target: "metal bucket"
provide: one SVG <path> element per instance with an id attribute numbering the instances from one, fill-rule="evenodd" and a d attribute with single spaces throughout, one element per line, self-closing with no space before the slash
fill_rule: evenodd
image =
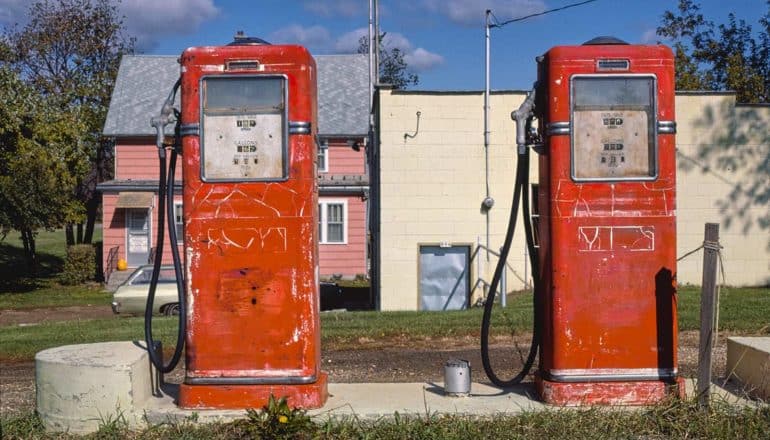
<path id="1" fill-rule="evenodd" d="M 464 397 L 469 395 L 471 390 L 471 371 L 470 364 L 467 360 L 457 359 L 451 359 L 445 364 L 444 371 L 445 394 L 454 397 Z"/>

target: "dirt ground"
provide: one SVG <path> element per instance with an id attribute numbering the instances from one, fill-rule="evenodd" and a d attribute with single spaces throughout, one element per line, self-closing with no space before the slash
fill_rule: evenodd
<path id="1" fill-rule="evenodd" d="M 328 372 L 330 381 L 340 383 L 373 382 L 443 382 L 443 366 L 447 360 L 456 358 L 470 360 L 473 380 L 479 382 L 488 381 L 482 369 L 478 338 L 458 338 L 380 341 L 362 340 L 360 349 L 337 350 L 322 346 L 322 370 Z M 10 363 L 0 361 L 0 415 L 6 416 L 29 412 L 35 408 L 34 362 Z M 109 306 L 83 306 L 52 309 L 37 309 L 21 311 L 0 311 L 0 326 L 13 325 L 33 325 L 45 321 L 102 318 L 112 316 Z M 493 341 L 490 355 L 496 372 L 502 377 L 510 377 L 521 367 L 526 351 L 520 353 L 516 349 L 527 350 L 529 342 L 529 335 L 522 335 L 514 340 L 510 338 L 499 338 Z M 680 333 L 679 350 L 680 372 L 686 376 L 694 376 L 697 367 L 698 333 L 694 331 Z M 724 376 L 726 356 L 725 338 L 720 335 L 713 356 L 715 377 Z M 184 371 L 181 366 L 165 378 L 169 382 L 182 382 Z"/>

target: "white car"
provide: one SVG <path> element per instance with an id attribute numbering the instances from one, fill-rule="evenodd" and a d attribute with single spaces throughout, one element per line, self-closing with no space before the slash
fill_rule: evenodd
<path id="1" fill-rule="evenodd" d="M 120 285 L 113 295 L 112 309 L 115 314 L 129 314 L 144 315 L 153 267 L 153 265 L 144 265 L 137 268 L 124 283 Z M 154 313 L 159 313 L 167 315 L 176 315 L 180 312 L 176 285 L 176 278 L 173 266 L 163 265 L 160 272 L 153 305 Z"/>

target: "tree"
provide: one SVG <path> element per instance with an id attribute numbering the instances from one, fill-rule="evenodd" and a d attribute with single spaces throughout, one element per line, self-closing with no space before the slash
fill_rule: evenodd
<path id="1" fill-rule="evenodd" d="M 680 0 L 676 12 L 666 11 L 662 18 L 662 23 L 657 29 L 657 34 L 671 41 L 676 55 L 676 88 L 682 90 L 735 90 L 737 101 L 747 103 L 770 102 L 770 6 L 770 0 L 767 0 L 768 11 L 759 20 L 760 30 L 756 37 L 752 31 L 752 26 L 730 13 L 727 18 L 727 23 L 716 25 L 701 14 L 699 4 L 693 0 Z"/>
<path id="2" fill-rule="evenodd" d="M 95 190 L 96 183 L 109 172 L 109 157 L 105 154 L 101 133 L 121 55 L 133 52 L 134 40 L 125 36 L 117 7 L 110 0 L 38 0 L 29 7 L 29 22 L 22 28 L 15 27 L 5 30 L 2 36 L 5 48 L 0 53 L 0 62 L 13 68 L 22 80 L 35 90 L 47 104 L 62 115 L 66 114 L 78 122 L 68 130 L 77 129 L 73 144 L 66 146 L 55 143 L 56 147 L 68 150 L 58 155 L 69 158 L 63 171 L 72 185 L 59 187 L 72 199 L 75 209 L 67 214 L 67 244 L 90 243 L 99 204 L 99 197 Z"/>
<path id="3" fill-rule="evenodd" d="M 34 269 L 37 262 L 35 238 L 39 229 L 51 229 L 60 227 L 77 213 L 78 209 L 73 199 L 60 189 L 73 186 L 71 175 L 66 168 L 73 159 L 70 155 L 77 150 L 71 147 L 79 141 L 75 137 L 79 132 L 79 122 L 74 115 L 64 112 L 45 100 L 30 87 L 19 79 L 17 73 L 6 67 L 0 66 L 0 207 L 0 227 L 4 238 L 11 228 L 20 232 L 28 265 Z"/>
<path id="4" fill-rule="evenodd" d="M 770 0 L 766 1 L 768 11 L 758 19 L 759 31 L 755 34 L 749 24 L 730 13 L 726 22 L 717 26 L 701 14 L 699 4 L 693 0 L 679 0 L 677 12 L 666 11 L 657 30 L 658 35 L 672 41 L 676 56 L 676 88 L 682 90 L 732 90 L 736 92 L 736 101 L 746 103 L 770 103 L 770 5 Z M 765 113 L 755 106 L 736 106 L 732 101 L 725 101 L 718 105 L 704 107 L 702 114 L 694 123 L 700 131 L 696 154 L 691 157 L 682 155 L 678 166 L 686 170 L 698 168 L 704 173 L 722 173 L 729 176 L 732 187 L 728 195 L 715 201 L 722 217 L 722 224 L 727 228 L 740 223 L 743 233 L 752 233 L 756 227 L 761 231 L 770 230 L 770 181 L 767 177 L 770 169 L 770 127 Z"/>
<path id="5" fill-rule="evenodd" d="M 419 82 L 419 77 L 414 73 L 408 70 L 408 66 L 404 59 L 404 53 L 399 47 L 389 47 L 385 40 L 386 32 L 379 35 L 379 82 L 385 84 L 389 84 L 398 89 L 403 89 L 411 85 L 417 85 Z M 362 36 L 359 40 L 359 46 L 357 52 L 360 54 L 369 54 L 369 40 L 367 36 Z"/>

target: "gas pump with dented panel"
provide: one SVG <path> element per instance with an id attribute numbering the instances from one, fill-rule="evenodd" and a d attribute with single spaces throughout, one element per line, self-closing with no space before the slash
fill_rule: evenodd
<path id="1" fill-rule="evenodd" d="M 186 327 L 186 377 L 180 388 L 178 404 L 184 408 L 259 408 L 266 404 L 270 396 L 285 397 L 293 407 L 312 408 L 322 406 L 327 398 L 327 375 L 320 370 L 319 287 L 317 259 L 317 218 L 316 144 L 317 114 L 316 69 L 314 60 L 304 47 L 270 44 L 240 35 L 228 46 L 187 48 L 181 56 L 181 109 L 177 131 L 181 140 L 183 190 L 186 314 L 182 318 Z"/>
<path id="2" fill-rule="evenodd" d="M 518 128 L 519 162 L 528 161 L 528 147 L 533 142 L 524 136 L 536 118 L 539 159 L 537 249 L 528 241 L 537 258 L 533 263 L 535 282 L 535 334 L 527 368 L 534 363 L 534 354 L 539 346 L 540 354 L 536 382 L 539 394 L 545 402 L 562 405 L 589 404 L 648 404 L 682 391 L 677 371 L 676 264 L 674 73 L 673 52 L 665 46 L 631 45 L 611 37 L 599 37 L 582 45 L 554 47 L 538 60 L 538 83 L 520 109 L 513 113 Z M 517 191 L 524 194 L 525 226 L 529 225 L 527 163 Z M 486 361 L 485 370 L 497 385 L 512 385 L 494 376 Z M 527 371 L 513 379 L 520 381 Z"/>

